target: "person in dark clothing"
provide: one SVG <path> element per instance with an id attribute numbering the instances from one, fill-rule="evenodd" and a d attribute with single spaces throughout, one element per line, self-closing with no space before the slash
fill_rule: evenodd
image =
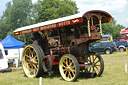
<path id="1" fill-rule="evenodd" d="M 41 39 L 41 36 L 39 32 L 35 32 L 34 34 L 33 32 L 33 40 L 36 40 Z"/>
<path id="2" fill-rule="evenodd" d="M 35 32 L 34 34 L 33 32 L 33 38 L 32 36 L 33 44 L 42 44 L 44 39 L 42 37 L 40 33 L 39 32 Z"/>

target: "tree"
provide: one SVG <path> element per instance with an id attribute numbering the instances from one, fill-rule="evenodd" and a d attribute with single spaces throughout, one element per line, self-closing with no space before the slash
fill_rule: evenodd
<path id="1" fill-rule="evenodd" d="M 17 28 L 18 27 L 27 26 L 25 25 L 31 24 L 28 22 L 32 22 L 32 20 L 31 16 L 30 16 L 32 12 L 31 13 L 32 5 L 32 1 L 30 0 L 13 0 L 9 8 L 6 9 L 4 15 L 6 23 L 10 24 L 11 26 L 11 28 L 9 29 L 13 30 Z M 9 3 L 10 5 L 10 2 Z"/>
<path id="2" fill-rule="evenodd" d="M 0 30 L 2 30 L 1 33 L 0 38 L 2 38 L 6 37 L 7 34 L 11 34 L 13 37 L 13 31 L 18 28 L 21 27 L 36 23 L 37 18 L 38 14 L 37 15 L 39 9 L 41 5 L 37 3 L 36 4 L 32 4 L 32 0 L 12 0 L 12 2 L 8 2 L 6 5 L 6 9 L 3 14 L 3 15 L 0 19 Z"/>
<path id="3" fill-rule="evenodd" d="M 6 33 L 8 32 L 9 29 L 8 29 L 10 27 L 10 24 L 8 23 L 8 20 L 10 20 L 11 17 L 10 18 L 6 18 L 4 15 L 0 17 L 0 33 L 1 35 L 0 35 L 0 38 L 2 38 L 1 41 L 3 38 L 6 37 Z M 6 11 L 9 11 L 11 6 L 11 2 L 9 2 L 6 4 L 7 10 Z M 7 12 L 7 15 L 10 16 L 10 14 Z M 7 19 L 9 19 L 7 20 Z M 5 13 L 5 12 L 4 12 Z"/>
<path id="4" fill-rule="evenodd" d="M 117 23 L 113 18 L 113 22 L 109 23 L 106 23 L 102 25 L 103 30 L 103 34 L 112 34 L 112 35 L 114 39 L 118 39 L 120 31 L 122 30 L 120 29 L 126 28 L 122 25 L 118 24 Z"/>
<path id="5" fill-rule="evenodd" d="M 44 0 L 42 1 L 41 2 L 42 8 L 40 12 L 39 11 L 39 16 L 38 21 L 41 22 L 50 20 L 63 17 L 71 15 L 78 13 L 78 9 L 74 1 L 68 0 Z"/>

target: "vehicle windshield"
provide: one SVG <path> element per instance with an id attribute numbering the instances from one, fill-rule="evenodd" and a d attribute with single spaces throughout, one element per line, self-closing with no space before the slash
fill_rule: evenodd
<path id="1" fill-rule="evenodd" d="M 108 39 L 108 37 L 104 37 L 100 40 L 103 41 L 107 41 Z"/>
<path id="2" fill-rule="evenodd" d="M 121 38 L 125 38 L 125 34 L 121 34 L 120 37 Z"/>

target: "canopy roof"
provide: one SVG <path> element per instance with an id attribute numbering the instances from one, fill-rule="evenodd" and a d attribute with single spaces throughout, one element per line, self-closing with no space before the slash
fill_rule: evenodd
<path id="1" fill-rule="evenodd" d="M 11 49 L 18 48 L 22 48 L 22 47 L 24 43 L 25 42 L 22 42 L 18 40 L 17 40 L 11 36 L 9 35 L 1 41 L 0 42 L 3 46 L 5 50 L 6 49 Z"/>
<path id="2" fill-rule="evenodd" d="M 91 10 L 93 11 L 88 11 L 84 13 L 80 13 L 73 15 L 69 16 L 56 19 L 52 20 L 39 23 L 23 27 L 19 28 L 14 31 L 14 35 L 18 35 L 25 34 L 29 33 L 34 32 L 45 30 L 54 28 L 61 27 L 74 24 L 81 23 L 83 22 L 83 17 L 87 17 L 85 18 L 90 19 L 91 16 L 93 16 L 93 14 L 97 14 L 99 18 L 99 16 L 105 16 L 105 18 L 102 23 L 112 22 L 112 16 L 108 13 L 104 11 L 98 10 Z"/>
<path id="3" fill-rule="evenodd" d="M 122 29 L 120 32 L 120 34 L 128 33 L 128 28 L 124 28 L 126 29 Z"/>

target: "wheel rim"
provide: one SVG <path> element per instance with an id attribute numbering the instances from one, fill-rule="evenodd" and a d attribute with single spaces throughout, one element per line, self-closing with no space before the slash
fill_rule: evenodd
<path id="1" fill-rule="evenodd" d="M 59 65 L 60 71 L 61 74 L 64 79 L 68 81 L 71 81 L 75 78 L 76 74 L 76 66 L 74 62 L 69 56 L 66 56 L 62 58 Z"/>
<path id="2" fill-rule="evenodd" d="M 24 71 L 27 76 L 31 78 L 36 77 L 37 74 L 39 69 L 39 60 L 38 62 L 39 58 L 38 60 L 38 55 L 35 49 L 31 46 L 27 46 L 24 50 L 22 58 L 22 66 Z"/>
<path id="3" fill-rule="evenodd" d="M 106 54 L 110 54 L 110 50 L 106 50 Z"/>
<path id="4" fill-rule="evenodd" d="M 92 66 L 92 68 L 87 68 L 85 71 L 92 73 L 96 73 L 99 77 L 101 70 L 101 62 L 99 58 L 96 54 L 90 54 L 89 56 L 88 54 L 87 61 L 87 62 L 91 64 Z"/>
<path id="5" fill-rule="evenodd" d="M 122 48 L 120 48 L 120 52 L 123 52 L 125 50 Z"/>

